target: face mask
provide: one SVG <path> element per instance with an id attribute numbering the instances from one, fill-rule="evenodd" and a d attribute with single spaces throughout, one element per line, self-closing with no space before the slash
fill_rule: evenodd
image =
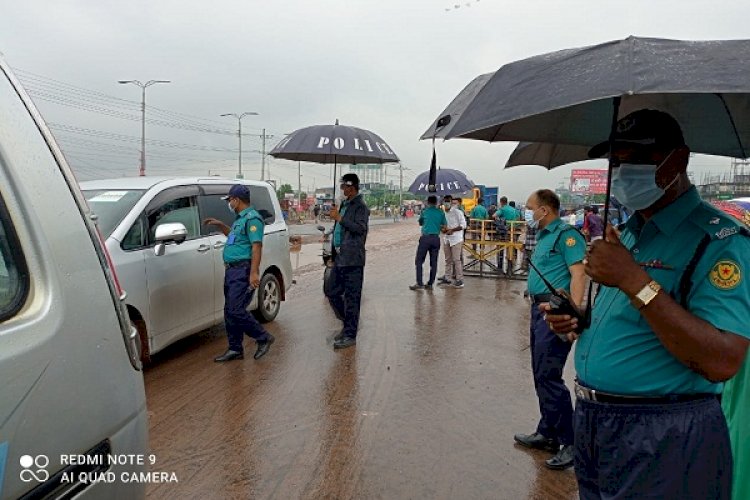
<path id="1" fill-rule="evenodd" d="M 534 230 L 538 228 L 540 220 L 535 219 L 534 216 L 535 211 L 529 210 L 527 210 L 525 215 L 527 221 L 527 225 L 530 229 Z"/>
<path id="2" fill-rule="evenodd" d="M 656 183 L 656 173 L 665 163 L 669 159 L 669 155 L 659 166 L 644 164 L 634 164 L 624 163 L 618 168 L 613 170 L 611 191 L 613 196 L 621 203 L 631 210 L 642 210 L 652 205 L 664 195 L 666 190 L 676 182 L 679 177 L 675 177 L 666 188 L 659 187 Z"/>
<path id="3" fill-rule="evenodd" d="M 228 207 L 229 211 L 233 214 L 236 214 L 235 210 L 232 205 L 231 202 L 228 202 Z"/>
<path id="4" fill-rule="evenodd" d="M 532 221 L 533 219 L 533 213 L 535 213 L 531 210 L 525 210 L 524 215 L 524 219 L 527 223 Z"/>

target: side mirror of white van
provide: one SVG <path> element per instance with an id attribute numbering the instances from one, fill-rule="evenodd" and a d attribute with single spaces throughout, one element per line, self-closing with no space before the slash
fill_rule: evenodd
<path id="1" fill-rule="evenodd" d="M 181 244 L 187 237 L 187 228 L 181 223 L 165 223 L 156 227 L 155 236 L 156 245 L 154 250 L 156 256 L 164 256 L 166 244 L 174 243 L 175 244 Z"/>

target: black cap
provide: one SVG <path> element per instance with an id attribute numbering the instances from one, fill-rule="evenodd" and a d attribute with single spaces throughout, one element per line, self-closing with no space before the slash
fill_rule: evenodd
<path id="1" fill-rule="evenodd" d="M 661 111 L 649 109 L 642 109 L 631 113 L 618 121 L 615 136 L 615 147 L 649 147 L 662 151 L 668 151 L 685 145 L 681 129 L 676 120 L 670 115 Z M 591 148 L 588 153 L 589 158 L 599 158 L 609 155 L 609 141 L 604 141 Z"/>
<path id="2" fill-rule="evenodd" d="M 227 196 L 222 197 L 223 200 L 226 200 L 232 197 L 238 198 L 247 202 L 250 198 L 250 194 L 249 189 L 246 185 L 240 184 L 236 184 L 231 187 Z"/>
<path id="3" fill-rule="evenodd" d="M 360 182 L 359 178 L 356 174 L 352 173 L 347 173 L 341 177 L 340 183 L 345 185 L 352 186 L 359 189 Z"/>

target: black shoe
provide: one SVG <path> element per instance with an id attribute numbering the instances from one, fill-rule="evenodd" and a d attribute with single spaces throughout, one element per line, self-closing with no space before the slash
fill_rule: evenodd
<path id="1" fill-rule="evenodd" d="M 432 291 L 433 290 L 433 286 L 432 284 L 428 284 L 424 286 L 424 290 L 428 291 Z"/>
<path id="2" fill-rule="evenodd" d="M 548 438 L 537 432 L 529 435 L 523 434 L 516 434 L 513 439 L 518 443 L 529 448 L 546 450 L 556 452 L 559 450 L 559 444 L 556 439 Z"/>
<path id="3" fill-rule="evenodd" d="M 225 353 L 218 357 L 213 360 L 216 362 L 225 362 L 237 359 L 244 359 L 244 356 L 242 352 L 235 351 L 228 349 Z"/>
<path id="4" fill-rule="evenodd" d="M 556 455 L 545 461 L 546 467 L 553 470 L 564 470 L 574 465 L 574 445 L 563 445 Z"/>
<path id="5" fill-rule="evenodd" d="M 352 337 L 347 337 L 345 336 L 339 339 L 334 342 L 334 349 L 342 349 L 350 347 L 356 345 L 356 339 Z"/>
<path id="6" fill-rule="evenodd" d="M 425 288 L 424 285 L 416 284 L 409 286 L 409 289 L 413 291 L 423 290 Z"/>
<path id="7" fill-rule="evenodd" d="M 444 276 L 443 276 L 437 279 L 439 285 L 447 285 L 451 284 L 451 280 L 447 278 Z"/>
<path id="8" fill-rule="evenodd" d="M 271 344 L 273 344 L 275 340 L 275 337 L 268 333 L 268 340 L 262 342 L 258 342 L 258 346 L 256 351 L 254 355 L 254 359 L 258 359 L 264 356 L 269 351 Z"/>
<path id="9" fill-rule="evenodd" d="M 334 341 L 339 341 L 343 339 L 344 337 L 344 330 L 343 330 L 334 336 Z"/>

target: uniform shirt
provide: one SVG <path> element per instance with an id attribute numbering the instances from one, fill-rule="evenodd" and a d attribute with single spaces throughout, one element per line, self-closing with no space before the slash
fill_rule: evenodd
<path id="1" fill-rule="evenodd" d="M 342 236 L 342 232 L 343 230 L 341 224 L 337 222 L 335 225 L 333 237 L 333 244 L 334 248 L 338 248 L 341 246 Z M 344 200 L 341 205 L 340 216 L 343 217 L 346 211 L 346 208 L 348 204 L 348 200 Z"/>
<path id="2" fill-rule="evenodd" d="M 679 282 L 684 271 L 704 236 L 709 235 L 712 239 L 691 276 L 693 285 L 687 299 L 690 312 L 710 323 L 716 328 L 749 338 L 748 304 L 750 300 L 750 284 L 745 273 L 747 257 L 750 253 L 750 238 L 737 234 L 740 225 L 727 215 L 702 201 L 694 187 L 674 202 L 657 213 L 645 225 L 639 216 L 631 217 L 621 235 L 621 241 L 652 278 L 659 283 L 664 291 L 679 301 Z M 712 383 L 680 362 L 661 343 L 646 321 L 632 305 L 626 294 L 616 288 L 601 287 L 592 311 L 592 324 L 577 341 L 575 364 L 578 378 L 586 386 L 613 394 L 646 395 L 721 393 L 722 383 Z"/>
<path id="3" fill-rule="evenodd" d="M 557 289 L 570 290 L 571 278 L 569 267 L 583 260 L 586 250 L 586 244 L 584 239 L 578 231 L 556 218 L 544 228 L 537 231 L 537 241 L 531 261 L 548 281 Z M 530 295 L 544 294 L 551 292 L 536 271 L 532 267 L 529 271 L 528 282 L 528 290 Z"/>
<path id="4" fill-rule="evenodd" d="M 481 205 L 477 205 L 471 210 L 470 214 L 470 218 L 484 220 L 488 218 L 487 211 L 485 207 Z"/>
<path id="5" fill-rule="evenodd" d="M 424 235 L 440 235 L 442 226 L 447 226 L 447 222 L 445 214 L 442 210 L 434 206 L 429 206 L 420 214 L 419 223 L 421 226 L 421 233 Z"/>
<path id="6" fill-rule="evenodd" d="M 514 208 L 509 205 L 506 205 L 501 207 L 498 211 L 499 211 L 501 217 L 502 217 L 507 221 L 515 221 L 520 219 L 518 211 Z"/>
<path id="7" fill-rule="evenodd" d="M 264 223 L 259 213 L 253 207 L 248 207 L 239 213 L 237 218 L 232 225 L 225 244 L 223 252 L 223 261 L 228 264 L 244 261 L 252 260 L 252 243 L 262 243 L 264 232 Z"/>

